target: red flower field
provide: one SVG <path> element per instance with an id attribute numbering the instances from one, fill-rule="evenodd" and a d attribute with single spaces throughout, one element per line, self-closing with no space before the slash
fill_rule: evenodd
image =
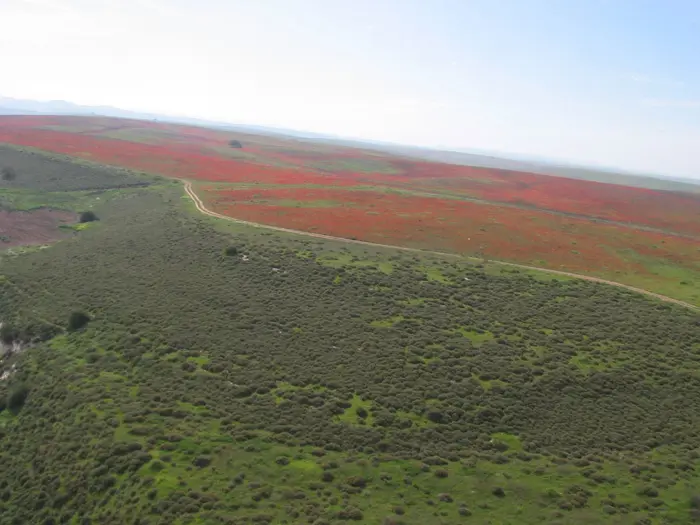
<path id="1" fill-rule="evenodd" d="M 644 265 L 631 259 L 629 254 L 634 251 L 641 259 L 645 256 L 659 257 L 691 268 L 697 264 L 700 242 L 614 225 L 598 224 L 582 219 L 563 217 L 538 211 L 478 204 L 472 202 L 367 191 L 356 191 L 332 188 L 253 188 L 222 190 L 214 186 L 200 185 L 200 189 L 208 206 L 215 211 L 249 221 L 342 237 L 435 250 L 482 255 L 490 258 L 516 261 L 584 272 L 594 269 L 644 272 Z"/>
<path id="2" fill-rule="evenodd" d="M 300 230 L 383 243 L 468 254 L 609 277 L 700 302 L 695 290 L 700 284 L 700 195 L 645 189 L 513 171 L 452 165 L 397 157 L 385 153 L 293 139 L 162 123 L 91 117 L 20 117 L 0 117 L 0 142 L 29 146 L 100 162 L 198 182 L 195 189 L 211 209 L 237 218 Z M 244 144 L 241 150 L 228 145 L 233 138 Z"/>

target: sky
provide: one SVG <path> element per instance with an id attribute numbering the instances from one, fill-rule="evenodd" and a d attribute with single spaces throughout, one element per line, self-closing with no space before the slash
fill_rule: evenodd
<path id="1" fill-rule="evenodd" d="M 41 100 L 59 100 L 246 124 L 280 127 L 430 147 L 498 152 L 638 171 L 700 178 L 700 2 L 694 0 L 293 0 L 0 0 L 0 96 Z"/>

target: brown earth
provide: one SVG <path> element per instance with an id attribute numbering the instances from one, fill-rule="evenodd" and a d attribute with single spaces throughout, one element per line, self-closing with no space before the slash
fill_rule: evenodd
<path id="1" fill-rule="evenodd" d="M 39 209 L 31 211 L 18 211 L 0 210 L 0 249 L 22 245 L 32 245 L 48 243 L 56 240 L 66 235 L 58 226 L 76 223 L 76 215 L 71 212 L 47 209 Z"/>

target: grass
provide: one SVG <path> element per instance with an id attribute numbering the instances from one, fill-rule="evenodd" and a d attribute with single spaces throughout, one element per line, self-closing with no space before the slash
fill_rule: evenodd
<path id="1" fill-rule="evenodd" d="M 494 340 L 494 335 L 488 331 L 484 332 L 480 332 L 467 327 L 461 326 L 454 330 L 470 341 L 477 346 L 481 346 L 485 342 Z"/>
<path id="2" fill-rule="evenodd" d="M 361 399 L 358 395 L 354 395 L 350 401 L 350 407 L 346 408 L 344 412 L 341 415 L 337 416 L 337 421 L 341 423 L 353 425 L 363 425 L 372 426 L 375 417 L 372 414 L 372 402 Z M 365 418 L 361 418 L 357 413 L 358 409 L 363 409 L 367 412 L 367 416 Z"/>
<path id="3" fill-rule="evenodd" d="M 307 165 L 313 168 L 325 171 L 333 172 L 374 173 L 379 173 L 391 175 L 400 174 L 400 170 L 393 167 L 390 162 L 372 159 L 334 159 L 332 160 L 325 160 L 308 162 Z"/>
<path id="4" fill-rule="evenodd" d="M 384 260 L 377 260 L 373 258 L 362 258 L 353 255 L 351 251 L 345 251 L 341 252 L 327 252 L 316 258 L 316 261 L 325 266 L 336 268 L 366 268 L 370 267 L 374 268 L 389 276 L 393 270 L 393 266 L 390 261 Z"/>
<path id="5" fill-rule="evenodd" d="M 198 356 L 196 357 L 189 357 L 188 356 L 187 361 L 195 364 L 200 368 L 210 362 L 210 359 L 206 356 Z"/>
<path id="6" fill-rule="evenodd" d="M 396 324 L 406 320 L 406 318 L 402 315 L 397 315 L 386 319 L 373 321 L 369 324 L 374 327 L 385 328 L 393 327 Z"/>
<path id="7" fill-rule="evenodd" d="M 569 362 L 585 373 L 590 373 L 596 371 L 601 372 L 611 367 L 603 360 L 589 355 L 581 355 L 577 354 L 572 356 Z"/>
<path id="8" fill-rule="evenodd" d="M 426 273 L 425 274 L 428 280 L 438 282 L 445 284 L 450 284 L 451 280 L 444 275 L 439 268 L 430 266 L 419 268 Z"/>
<path id="9" fill-rule="evenodd" d="M 492 434 L 493 441 L 501 443 L 507 445 L 509 450 L 516 451 L 522 451 L 523 449 L 522 443 L 519 437 L 513 434 L 504 433 L 504 432 Z"/>
<path id="10" fill-rule="evenodd" d="M 58 227 L 65 230 L 75 231 L 78 232 L 86 230 L 93 227 L 99 223 L 93 221 L 93 222 L 82 223 L 78 223 L 69 225 L 62 225 Z"/>
<path id="11" fill-rule="evenodd" d="M 120 129 L 105 131 L 96 130 L 95 135 L 102 137 L 145 144 L 159 144 L 161 141 L 156 134 L 146 132 L 143 130 L 124 128 L 126 129 Z"/>
<path id="12" fill-rule="evenodd" d="M 116 192 L 106 192 L 96 196 L 94 192 L 87 191 L 81 192 L 67 192 L 41 193 L 31 190 L 18 190 L 0 189 L 0 206 L 4 208 L 21 211 L 30 211 L 43 208 L 54 208 L 78 212 L 92 207 L 103 199 L 114 197 Z"/>
<path id="13" fill-rule="evenodd" d="M 418 298 L 410 298 L 399 302 L 402 304 L 410 306 L 419 306 L 424 304 L 431 299 L 428 298 L 420 297 Z"/>

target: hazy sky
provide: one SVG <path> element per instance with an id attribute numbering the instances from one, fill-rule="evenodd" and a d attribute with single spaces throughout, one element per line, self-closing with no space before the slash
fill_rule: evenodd
<path id="1" fill-rule="evenodd" d="M 500 151 L 640 170 L 700 177 L 700 0 L 41 0 L 0 0 L 0 95 L 44 100 L 56 99 L 228 121 L 282 127 L 429 146 Z"/>

